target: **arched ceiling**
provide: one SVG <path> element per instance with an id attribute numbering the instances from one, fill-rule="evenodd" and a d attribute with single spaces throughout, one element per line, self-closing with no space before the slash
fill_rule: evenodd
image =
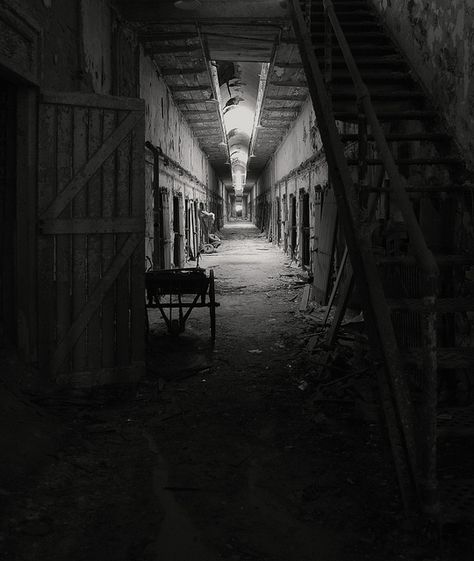
<path id="1" fill-rule="evenodd" d="M 178 9 L 173 0 L 114 0 L 121 15 L 135 27 L 146 52 L 152 57 L 159 71 L 217 173 L 230 188 L 235 183 L 230 172 L 239 170 L 243 172 L 247 189 L 252 186 L 295 118 L 307 96 L 307 87 L 296 43 L 288 18 L 286 2 L 277 0 L 183 0 L 191 9 Z M 257 114 L 251 132 L 226 130 L 226 121 L 232 122 L 231 116 L 240 107 L 242 115 L 251 107 Z M 241 168 L 235 151 L 233 164 L 231 150 L 238 150 L 242 161 L 246 159 L 242 154 L 248 152 L 246 171 Z M 235 105 L 226 105 L 233 97 Z"/>

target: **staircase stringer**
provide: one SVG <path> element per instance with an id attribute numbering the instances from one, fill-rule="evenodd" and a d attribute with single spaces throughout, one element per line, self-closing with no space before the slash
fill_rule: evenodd
<path id="1" fill-rule="evenodd" d="M 414 433 L 413 407 L 405 378 L 404 369 L 391 319 L 390 310 L 387 303 L 371 245 L 370 234 L 360 221 L 360 208 L 354 183 L 344 152 L 344 148 L 337 129 L 331 103 L 318 62 L 314 53 L 312 43 L 298 0 L 291 0 L 290 7 L 293 26 L 298 40 L 299 48 L 325 152 L 330 177 L 335 193 L 337 205 L 357 286 L 360 292 L 371 345 L 374 353 L 383 366 L 377 372 L 382 401 L 402 496 L 406 508 L 412 510 L 419 494 L 418 483 L 419 473 Z"/>

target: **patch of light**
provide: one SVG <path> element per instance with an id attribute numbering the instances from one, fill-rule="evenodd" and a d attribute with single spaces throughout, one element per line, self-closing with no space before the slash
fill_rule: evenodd
<path id="1" fill-rule="evenodd" d="M 255 116 L 253 111 L 249 107 L 241 106 L 234 106 L 224 113 L 224 120 L 227 132 L 236 129 L 246 134 L 250 137 L 252 130 Z"/>
<path id="2" fill-rule="evenodd" d="M 243 208 L 242 204 L 236 204 L 236 208 L 235 206 L 236 212 L 239 212 L 243 210 Z"/>

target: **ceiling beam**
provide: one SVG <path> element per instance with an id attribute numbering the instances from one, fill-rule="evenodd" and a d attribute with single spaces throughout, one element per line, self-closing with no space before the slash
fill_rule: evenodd
<path id="1" fill-rule="evenodd" d="M 263 110 L 264 114 L 266 112 L 274 113 L 275 112 L 287 114 L 293 114 L 297 112 L 298 112 L 299 108 L 279 107 L 265 107 Z M 261 117 L 264 118 L 266 117 Z"/>
<path id="2" fill-rule="evenodd" d="M 160 73 L 164 76 L 182 75 L 193 74 L 198 74 L 202 73 L 207 72 L 207 68 L 202 66 L 197 66 L 193 67 L 183 68 L 178 68 L 164 67 L 160 68 Z"/>
<path id="3" fill-rule="evenodd" d="M 199 39 L 197 33 L 193 32 L 161 32 L 139 32 L 139 39 L 142 41 L 156 42 L 163 41 L 167 41 L 183 39 Z"/>
<path id="4" fill-rule="evenodd" d="M 287 80 L 285 81 L 270 81 L 270 85 L 278 87 L 294 87 L 307 88 L 307 82 L 305 81 L 291 80 Z"/>
<path id="5" fill-rule="evenodd" d="M 285 63 L 281 62 L 279 63 L 275 63 L 275 67 L 281 68 L 294 69 L 302 69 L 303 67 L 302 63 L 301 62 L 291 63 Z"/>
<path id="6" fill-rule="evenodd" d="M 214 104 L 218 103 L 217 100 L 207 99 L 209 98 L 205 98 L 197 99 L 193 98 L 191 99 L 179 99 L 175 100 L 175 101 L 179 107 L 180 106 L 188 104 L 200 104 L 198 103 Z"/>
<path id="7" fill-rule="evenodd" d="M 185 53 L 199 51 L 201 46 L 197 44 L 195 45 L 154 45 L 153 40 L 147 45 L 145 46 L 145 50 L 146 54 L 166 54 Z"/>
<path id="8" fill-rule="evenodd" d="M 302 102 L 306 100 L 307 96 L 302 95 L 288 96 L 283 95 L 279 96 L 270 96 L 270 95 L 266 97 L 267 102 L 268 101 L 285 101 L 298 102 Z"/>
<path id="9" fill-rule="evenodd" d="M 171 85 L 173 86 L 169 86 L 171 91 L 174 92 L 182 92 L 203 91 L 212 91 L 212 89 L 211 85 L 191 85 L 193 86 L 185 85 Z"/>
<path id="10" fill-rule="evenodd" d="M 207 109 L 199 110 L 192 110 L 182 109 L 181 112 L 187 116 L 198 115 L 209 114 L 212 112 L 211 111 Z M 214 117 L 216 117 L 215 114 Z"/>

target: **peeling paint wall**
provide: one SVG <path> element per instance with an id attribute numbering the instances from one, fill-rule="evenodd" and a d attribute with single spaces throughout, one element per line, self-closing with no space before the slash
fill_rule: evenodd
<path id="1" fill-rule="evenodd" d="M 109 5 L 95 0 L 82 0 L 81 4 L 82 8 L 84 57 L 85 70 L 88 75 L 95 93 L 99 93 L 108 94 L 112 93 L 112 15 Z"/>
<path id="2" fill-rule="evenodd" d="M 441 110 L 469 165 L 474 169 L 474 3 L 470 0 L 370 0 L 380 14 L 383 21 L 396 39 L 431 96 L 436 107 Z"/>
<path id="3" fill-rule="evenodd" d="M 309 193 L 310 215 L 309 222 L 311 231 L 310 252 L 313 257 L 317 244 L 317 238 L 315 230 L 315 215 L 320 208 L 318 192 L 328 183 L 327 167 L 322 150 L 322 144 L 311 100 L 309 98 L 303 106 L 297 119 L 280 144 L 274 155 L 268 163 L 252 192 L 251 202 L 255 212 L 253 218 L 261 228 L 266 230 L 270 239 L 291 255 L 293 259 L 301 263 L 303 256 L 302 202 L 304 193 Z M 296 215 L 292 217 L 291 209 L 294 203 Z"/>
<path id="4" fill-rule="evenodd" d="M 154 145 L 161 148 L 166 157 L 177 163 L 182 169 L 174 165 L 160 165 L 160 175 L 159 182 L 160 188 L 166 189 L 170 196 L 179 196 L 197 204 L 201 203 L 208 209 L 215 205 L 221 194 L 222 187 L 215 173 L 186 120 L 174 102 L 171 95 L 164 82 L 158 74 L 152 60 L 142 53 L 140 59 L 140 95 L 145 101 L 145 138 Z M 147 214 L 146 240 L 147 256 L 151 257 L 154 245 L 153 193 L 153 179 L 152 160 L 147 158 L 146 188 Z M 168 231 L 173 232 L 173 213 L 169 212 L 164 218 Z M 167 250 L 173 255 L 174 239 Z M 181 218 L 181 224 L 184 224 L 184 214 Z M 184 266 L 183 262 L 175 265 Z"/>

